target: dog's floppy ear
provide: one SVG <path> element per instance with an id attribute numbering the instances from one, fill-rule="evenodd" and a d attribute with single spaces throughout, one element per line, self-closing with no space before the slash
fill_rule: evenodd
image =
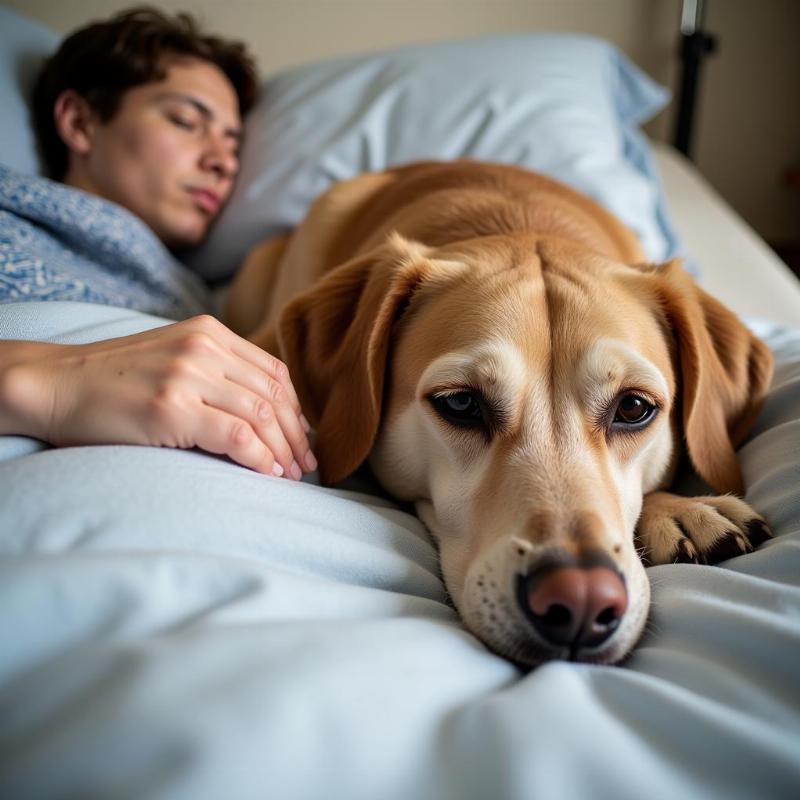
<path id="1" fill-rule="evenodd" d="M 743 494 L 743 482 L 735 451 L 752 425 L 771 381 L 773 358 L 767 346 L 752 334 L 732 312 L 697 286 L 677 259 L 662 266 L 657 273 L 660 294 L 669 322 L 677 339 L 683 428 L 690 461 L 697 472 L 715 491 Z"/>
<path id="2" fill-rule="evenodd" d="M 316 449 L 322 482 L 329 485 L 344 479 L 364 461 L 373 445 L 380 421 L 386 362 L 391 328 L 412 294 L 431 269 L 431 263 L 424 257 L 428 249 L 394 234 L 381 246 L 332 270 L 310 289 L 287 305 L 278 321 L 278 338 L 282 355 L 288 367 L 302 406 L 317 431 Z"/>

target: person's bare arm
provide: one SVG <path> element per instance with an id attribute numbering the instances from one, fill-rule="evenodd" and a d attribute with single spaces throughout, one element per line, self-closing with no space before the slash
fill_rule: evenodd
<path id="1" fill-rule="evenodd" d="M 58 446 L 120 443 L 189 448 L 196 446 L 213 453 L 225 454 L 236 462 L 260 472 L 300 478 L 300 470 L 310 471 L 317 467 L 306 437 L 307 426 L 285 364 L 237 335 L 211 316 L 201 316 L 131 336 L 78 345 L 15 341 L 0 341 L 0 433 L 33 436 Z"/>

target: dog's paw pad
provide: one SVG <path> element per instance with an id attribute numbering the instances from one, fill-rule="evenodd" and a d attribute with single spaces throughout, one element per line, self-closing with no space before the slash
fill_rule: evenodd
<path id="1" fill-rule="evenodd" d="M 765 522 L 758 518 L 754 518 L 747 523 L 746 528 L 746 534 L 750 544 L 753 549 L 757 549 L 763 543 L 773 538 L 773 534 L 771 530 Z"/>
<path id="2" fill-rule="evenodd" d="M 710 564 L 715 564 L 728 559 L 745 554 L 751 551 L 752 547 L 747 538 L 738 530 L 729 530 L 724 532 L 722 536 L 713 543 L 706 554 L 706 561 Z"/>

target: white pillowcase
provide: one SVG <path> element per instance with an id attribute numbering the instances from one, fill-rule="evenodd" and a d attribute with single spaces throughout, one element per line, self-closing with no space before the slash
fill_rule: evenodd
<path id="1" fill-rule="evenodd" d="M 45 58 L 52 54 L 58 46 L 59 37 L 55 32 L 6 8 L 0 7 L 0 110 L 0 161 L 16 171 L 31 174 L 39 173 L 42 167 L 36 148 L 34 135 L 30 120 L 29 102 L 35 79 Z"/>
<path id="2" fill-rule="evenodd" d="M 268 81 L 247 121 L 241 176 L 234 194 L 206 244 L 186 257 L 190 265 L 210 281 L 228 277 L 255 241 L 296 227 L 315 197 L 337 181 L 413 160 L 467 157 L 520 165 L 548 174 L 592 196 L 636 231 L 650 259 L 663 259 L 677 251 L 677 240 L 666 218 L 664 203 L 646 142 L 637 126 L 663 108 L 670 96 L 609 44 L 591 37 L 563 34 L 527 34 L 481 38 L 414 47 L 327 62 L 289 70 Z"/>

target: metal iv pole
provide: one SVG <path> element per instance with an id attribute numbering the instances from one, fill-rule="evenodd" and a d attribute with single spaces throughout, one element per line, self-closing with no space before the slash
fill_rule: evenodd
<path id="1" fill-rule="evenodd" d="M 674 147 L 690 158 L 696 95 L 700 68 L 703 58 L 717 49 L 716 38 L 702 31 L 705 0 L 683 0 L 681 20 L 681 53 L 682 68 L 678 112 L 673 140 Z"/>

